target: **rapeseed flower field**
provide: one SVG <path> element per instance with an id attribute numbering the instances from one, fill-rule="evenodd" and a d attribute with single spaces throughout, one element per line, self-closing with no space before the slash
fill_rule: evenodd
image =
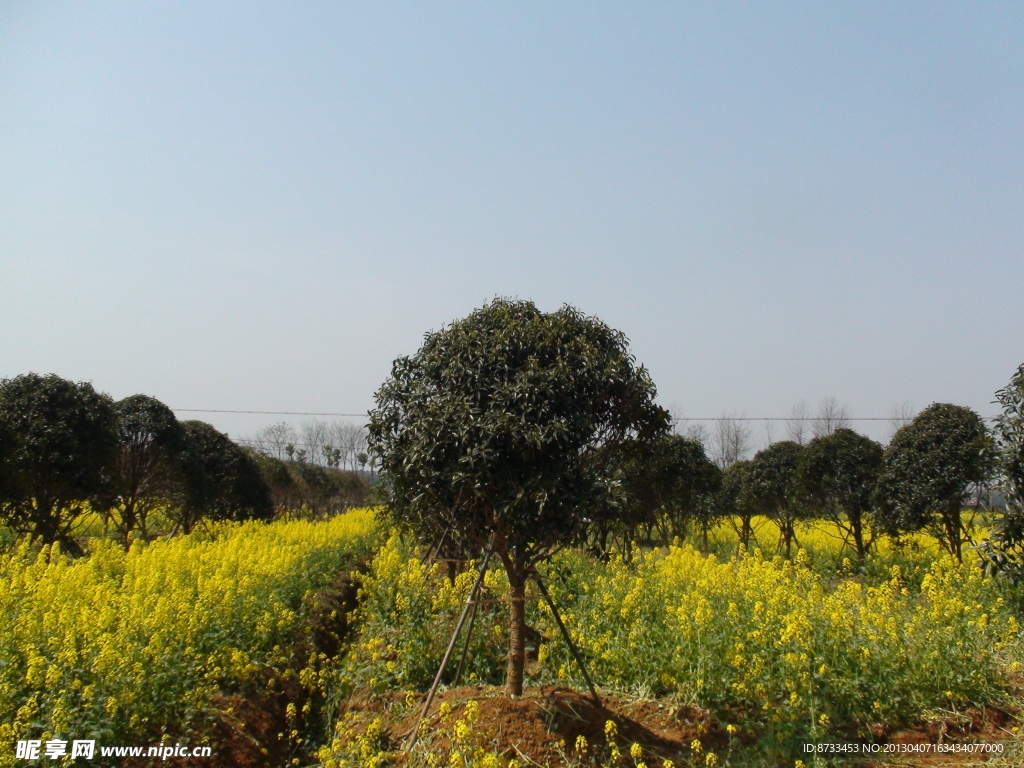
<path id="1" fill-rule="evenodd" d="M 34 547 L 25 539 L 0 558 L 0 579 L 8 588 L 0 593 L 0 615 L 4 636 L 0 649 L 0 758 L 0 766 L 15 765 L 12 745 L 19 739 L 83 738 L 122 744 L 146 744 L 207 717 L 216 692 L 251 685 L 265 670 L 298 670 L 304 683 L 317 685 L 320 659 L 292 659 L 309 596 L 333 584 L 372 548 L 378 531 L 373 511 L 364 508 L 318 523 L 302 522 L 220 524 L 202 533 L 133 545 L 127 552 L 110 541 L 94 540 L 89 556 L 75 560 L 65 558 L 56 547 Z"/>
<path id="2" fill-rule="evenodd" d="M 471 563 L 450 582 L 441 564 L 423 562 L 421 549 L 383 526 L 367 508 L 319 522 L 218 524 L 192 534 L 122 547 L 96 537 L 86 558 L 68 559 L 57 549 L 11 539 L 0 559 L 0 615 L 6 639 L 0 646 L 0 745 L 21 739 L 84 738 L 110 743 L 149 743 L 188 733 L 202 740 L 223 692 L 254 690 L 271 678 L 292 679 L 318 705 L 319 719 L 288 705 L 297 765 L 333 767 L 394 764 L 400 746 L 384 715 L 359 723 L 345 705 L 352 695 L 377 697 L 401 719 L 421 706 L 476 574 Z M 899 727 L 936 713 L 956 713 L 1006 700 L 1007 680 L 1019 673 L 1022 650 L 1015 598 L 1004 584 L 984 576 L 975 561 L 945 558 L 929 539 L 879 540 L 864 568 L 852 563 L 839 535 L 820 522 L 796 530 L 801 550 L 791 562 L 774 555 L 770 523 L 756 521 L 762 551 L 740 549 L 727 523 L 712 534 L 708 553 L 684 543 L 602 561 L 573 548 L 557 554 L 541 574 L 602 693 L 640 700 L 655 700 L 708 713 L 721 726 L 719 744 L 697 736 L 685 744 L 687 765 L 795 765 L 801 744 L 870 736 L 876 729 Z M 488 571 L 460 682 L 485 688 L 502 681 L 508 644 L 505 576 L 498 566 Z M 442 712 L 435 728 L 446 746 L 421 752 L 406 765 L 510 766 L 516 761 L 480 745 L 482 723 L 475 705 Z M 356 631 L 330 656 L 296 640 L 308 631 L 312 599 L 362 563 L 358 606 L 350 618 Z M 532 635 L 528 685 L 586 688 L 548 608 L 530 593 L 527 616 Z M 608 738 L 604 744 L 564 744 L 565 765 L 661 765 L 641 745 Z M 0 768 L 19 764 L 10 750 L 0 752 Z M 762 763 L 741 756 L 752 742 Z M 454 685 L 454 662 L 443 683 Z"/>
<path id="3" fill-rule="evenodd" d="M 712 712 L 734 740 L 755 741 L 766 764 L 793 765 L 802 744 L 845 738 L 872 738 L 872 732 L 908 724 L 935 713 L 955 713 L 1005 700 L 1007 679 L 1020 669 L 1021 633 L 1004 585 L 984 576 L 976 562 L 943 557 L 923 541 L 880 546 L 871 568 L 859 569 L 847 559 L 833 537 L 807 529 L 803 539 L 815 546 L 815 565 L 804 549 L 791 561 L 754 551 L 719 557 L 682 545 L 645 552 L 629 563 L 617 557 L 605 562 L 571 549 L 556 556 L 546 574 L 550 590 L 595 679 L 606 693 L 678 702 Z M 367 630 L 350 652 L 342 674 L 347 690 L 404 691 L 410 701 L 430 684 L 474 575 L 470 568 L 450 583 L 438 567 L 426 565 L 395 535 L 379 551 L 365 580 L 359 619 Z M 507 645 L 504 579 L 496 569 L 488 573 L 483 622 L 471 640 L 465 683 L 500 684 Z M 527 618 L 540 637 L 529 683 L 567 685 L 585 691 L 585 684 L 547 608 L 534 595 Z M 347 725 L 321 755 L 327 766 L 357 765 L 368 753 L 368 736 L 352 737 Z M 496 756 L 486 757 L 454 731 L 450 740 L 464 765 L 492 765 Z"/>

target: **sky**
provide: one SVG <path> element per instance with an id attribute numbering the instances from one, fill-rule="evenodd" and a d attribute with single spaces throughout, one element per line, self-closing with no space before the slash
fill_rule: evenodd
<path id="1" fill-rule="evenodd" d="M 1024 5 L 1015 2 L 687 3 L 386 3 L 58 2 L 13 0 L 0 6 L 0 377 L 52 372 L 120 397 L 143 392 L 240 438 L 292 415 L 196 413 L 200 410 L 365 414 L 396 357 L 415 353 L 424 336 L 500 295 L 532 300 L 545 312 L 570 304 L 624 332 L 658 387 L 660 401 L 680 417 L 787 417 L 798 402 L 834 397 L 856 418 L 886 417 L 896 404 L 957 403 L 992 416 L 994 396 L 1024 359 Z M 883 440 L 889 426 L 865 420 L 854 427 Z"/>

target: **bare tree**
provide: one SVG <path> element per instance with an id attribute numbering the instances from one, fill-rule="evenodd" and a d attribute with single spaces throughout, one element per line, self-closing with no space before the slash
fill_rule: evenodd
<path id="1" fill-rule="evenodd" d="M 674 433 L 699 442 L 706 447 L 710 442 L 710 435 L 706 422 L 691 420 L 676 414 L 682 414 L 682 409 L 674 404 L 669 410 L 672 417 L 672 428 Z"/>
<path id="2" fill-rule="evenodd" d="M 716 421 L 711 436 L 710 447 L 711 458 L 720 468 L 724 469 L 749 454 L 751 439 L 751 428 L 736 415 L 723 415 Z"/>
<path id="3" fill-rule="evenodd" d="M 897 431 L 901 428 L 911 423 L 916 415 L 916 411 L 909 401 L 903 401 L 889 408 L 890 428 L 888 437 L 890 441 Z"/>
<path id="4" fill-rule="evenodd" d="M 359 468 L 359 454 L 367 452 L 366 431 L 365 425 L 355 424 L 349 422 L 337 421 L 330 426 L 331 440 L 340 452 L 340 465 L 344 468 L 354 471 Z"/>
<path id="5" fill-rule="evenodd" d="M 310 464 L 327 465 L 330 452 L 327 448 L 332 448 L 331 439 L 327 422 L 320 420 L 307 420 L 301 426 L 301 441 L 306 452 L 305 458 Z"/>
<path id="6" fill-rule="evenodd" d="M 284 460 L 291 457 L 288 450 L 290 445 L 293 451 L 298 439 L 297 433 L 292 426 L 285 422 L 280 422 L 260 429 L 251 440 L 242 442 L 247 442 L 259 452 L 280 460 Z"/>
<path id="7" fill-rule="evenodd" d="M 850 428 L 850 419 L 847 406 L 839 402 L 837 398 L 830 395 L 825 397 L 819 402 L 816 414 L 812 423 L 813 435 L 817 438 L 830 436 L 839 428 Z"/>
<path id="8" fill-rule="evenodd" d="M 702 422 L 690 422 L 686 427 L 682 434 L 689 439 L 695 440 L 706 446 L 710 443 L 711 437 L 710 433 L 706 424 Z"/>
<path id="9" fill-rule="evenodd" d="M 809 417 L 808 407 L 805 399 L 801 398 L 791 409 L 789 418 L 786 427 L 788 439 L 800 445 L 804 445 L 808 440 L 810 432 Z"/>

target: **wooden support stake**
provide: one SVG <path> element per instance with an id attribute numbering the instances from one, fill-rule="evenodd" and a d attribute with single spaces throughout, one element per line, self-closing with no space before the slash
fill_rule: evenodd
<path id="1" fill-rule="evenodd" d="M 593 700 L 598 706 L 602 706 L 602 702 L 590 677 L 580 654 L 561 618 L 554 603 L 538 573 L 534 570 L 532 577 L 539 588 L 541 593 L 552 613 L 588 686 Z"/>
<path id="2" fill-rule="evenodd" d="M 460 680 L 468 654 L 474 626 L 475 620 L 481 600 L 473 600 L 473 605 L 466 634 L 464 647 L 459 662 L 452 685 L 457 686 Z"/>
<path id="3" fill-rule="evenodd" d="M 444 542 L 448 535 L 449 529 L 445 529 L 440 538 L 435 542 L 431 546 L 428 550 L 428 552 L 423 562 L 428 564 L 433 558 L 433 557 L 439 553 Z"/>
<path id="4" fill-rule="evenodd" d="M 442 661 L 426 699 L 423 709 L 411 734 L 410 739 L 405 751 L 410 752 L 417 742 L 419 728 L 429 709 L 460 633 L 485 575 L 493 550 L 493 538 L 485 554 L 476 580 L 466 601 L 464 608 L 453 633 Z"/>

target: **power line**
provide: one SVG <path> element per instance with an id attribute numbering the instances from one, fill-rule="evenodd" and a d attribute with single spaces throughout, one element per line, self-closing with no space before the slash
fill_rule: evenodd
<path id="1" fill-rule="evenodd" d="M 355 418 L 366 417 L 369 413 L 309 412 L 250 410 L 213 409 L 189 409 L 173 408 L 174 412 L 187 413 L 213 413 L 236 414 L 265 415 L 342 417 Z M 718 417 L 672 417 L 672 422 L 689 421 L 757 421 L 812 422 L 821 420 L 821 417 L 774 417 L 720 416 Z M 856 422 L 867 421 L 880 421 L 889 422 L 902 420 L 891 417 L 843 417 L 840 421 Z M 993 421 L 1000 417 L 990 416 L 981 418 L 987 421 Z"/>
<path id="2" fill-rule="evenodd" d="M 687 421 L 783 421 L 787 422 L 802 421 L 812 422 L 829 420 L 824 417 L 744 417 L 721 416 L 719 417 L 672 417 L 672 422 Z M 843 417 L 839 419 L 832 419 L 837 422 L 880 421 L 890 422 L 897 421 L 903 421 L 904 419 L 889 417 Z M 999 417 L 979 417 L 985 420 L 992 421 Z"/>
<path id="3" fill-rule="evenodd" d="M 215 413 L 238 414 L 275 415 L 308 416 L 354 417 L 364 417 L 368 415 L 366 412 L 362 413 L 311 412 L 274 411 L 256 410 L 205 409 L 187 409 L 173 408 L 174 412 L 189 413 Z"/>

